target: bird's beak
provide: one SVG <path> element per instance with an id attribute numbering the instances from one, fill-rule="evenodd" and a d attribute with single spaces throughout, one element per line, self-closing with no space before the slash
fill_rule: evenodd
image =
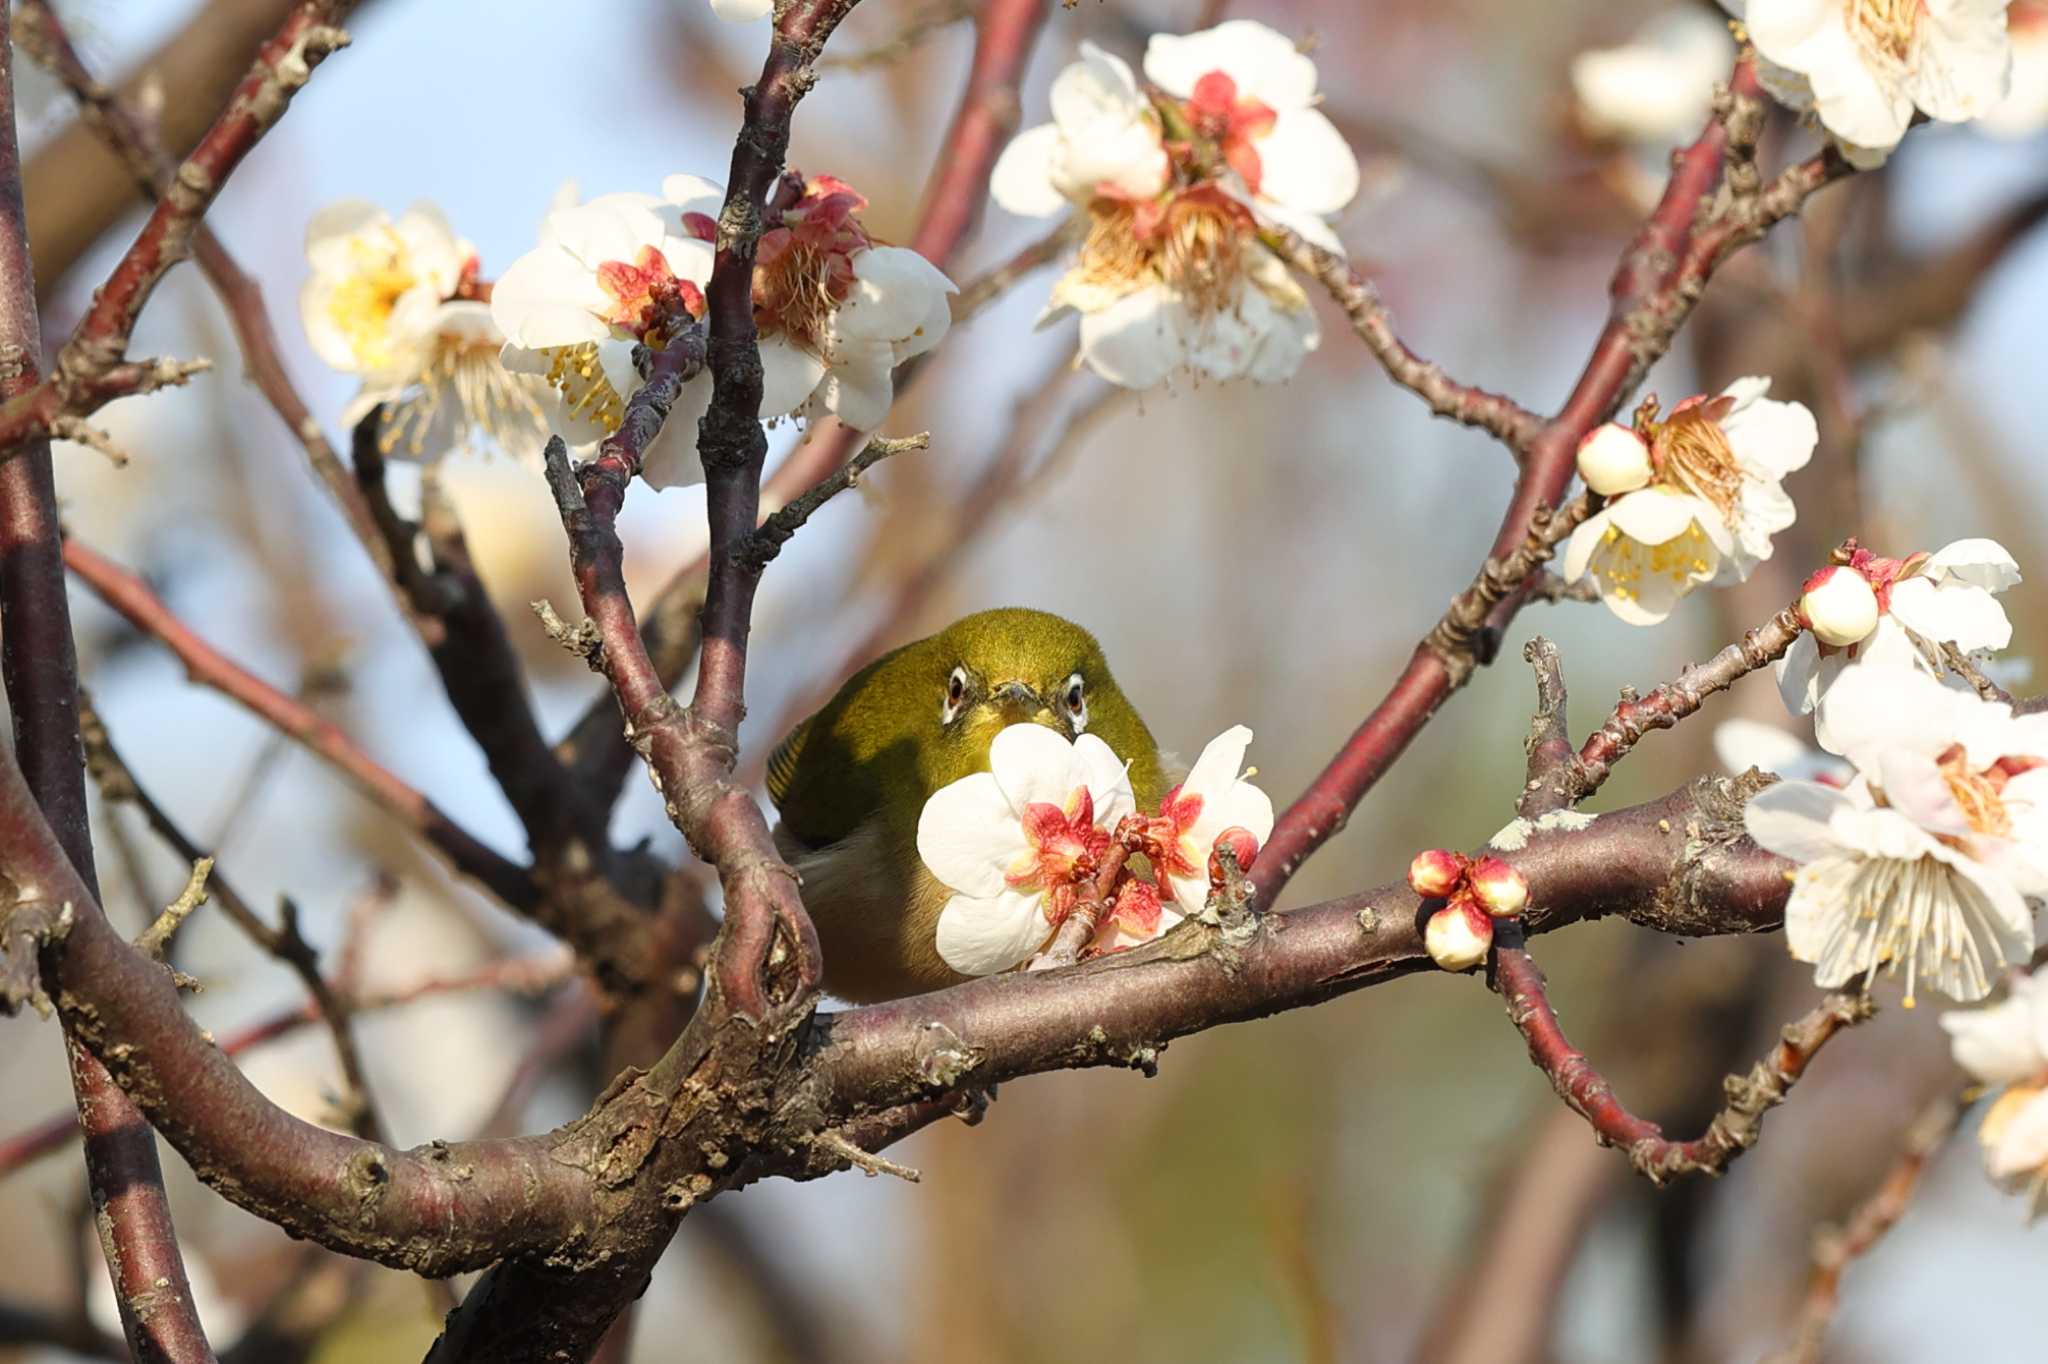
<path id="1" fill-rule="evenodd" d="M 990 695 L 990 701 L 1005 725 L 1023 723 L 1045 724 L 1063 733 L 1067 732 L 1060 720 L 1034 688 L 1021 681 L 1005 681 L 996 685 Z"/>

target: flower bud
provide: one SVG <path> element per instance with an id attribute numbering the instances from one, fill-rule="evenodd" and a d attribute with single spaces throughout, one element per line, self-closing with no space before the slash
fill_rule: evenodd
<path id="1" fill-rule="evenodd" d="M 1491 916 L 1509 918 L 1518 916 L 1526 906 L 1529 894 L 1528 882 L 1516 868 L 1496 857 L 1489 856 L 1481 859 L 1471 870 L 1470 881 L 1474 893 L 1483 909 Z"/>
<path id="2" fill-rule="evenodd" d="M 1469 862 L 1463 855 L 1447 849 L 1430 849 L 1416 855 L 1408 872 L 1408 883 L 1417 893 L 1426 898 L 1442 898 L 1450 895 L 1464 877 Z"/>
<path id="3" fill-rule="evenodd" d="M 1576 456 L 1577 469 L 1589 490 L 1603 496 L 1614 496 L 1644 487 L 1652 480 L 1653 472 L 1649 447 L 1642 437 L 1630 428 L 1610 422 L 1596 428 L 1579 441 Z"/>
<path id="4" fill-rule="evenodd" d="M 1240 874 L 1249 871 L 1259 849 L 1258 841 L 1251 831 L 1241 826 L 1231 826 L 1219 834 L 1212 847 L 1208 868 L 1211 884 L 1220 886 L 1224 878 L 1220 851 L 1227 846 L 1233 852 Z"/>
<path id="5" fill-rule="evenodd" d="M 1850 568 L 1832 566 L 1819 570 L 1806 581 L 1799 604 L 1801 614 L 1819 643 L 1835 647 L 1845 647 L 1857 644 L 1869 637 L 1878 624 L 1880 609 L 1876 593 L 1864 575 Z"/>
<path id="6" fill-rule="evenodd" d="M 1492 921 L 1478 905 L 1469 899 L 1461 898 L 1432 914 L 1425 927 L 1425 944 L 1434 961 L 1446 971 L 1466 971 L 1483 963 L 1492 945 L 1493 933 Z"/>

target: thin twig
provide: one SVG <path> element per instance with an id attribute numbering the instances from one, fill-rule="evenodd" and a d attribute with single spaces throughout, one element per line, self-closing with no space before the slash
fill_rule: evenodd
<path id="1" fill-rule="evenodd" d="M 874 437 L 835 473 L 817 483 L 796 499 L 767 516 L 735 552 L 743 563 L 757 572 L 773 560 L 796 531 L 831 498 L 856 486 L 866 471 L 889 456 L 930 447 L 930 432 L 902 438 Z"/>

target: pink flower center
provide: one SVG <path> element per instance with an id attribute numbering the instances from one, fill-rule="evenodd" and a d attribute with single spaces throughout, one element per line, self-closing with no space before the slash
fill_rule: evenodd
<path id="1" fill-rule="evenodd" d="M 1084 786 L 1069 796 L 1064 808 L 1047 802 L 1030 802 L 1022 812 L 1021 825 L 1028 847 L 1006 874 L 1006 882 L 1016 890 L 1041 892 L 1046 919 L 1056 928 L 1072 913 L 1097 874 L 1113 842 L 1111 835 L 1095 827 L 1092 793 Z"/>
<path id="2" fill-rule="evenodd" d="M 705 298 L 696 283 L 678 278 L 658 248 L 643 245 L 633 262 L 609 261 L 600 265 L 596 273 L 598 285 L 612 298 L 612 306 L 601 318 L 608 324 L 657 349 L 666 344 L 680 326 L 705 316 Z"/>
<path id="3" fill-rule="evenodd" d="M 850 294 L 857 279 L 852 257 L 874 245 L 857 218 L 869 202 L 844 182 L 828 175 L 805 182 L 795 200 L 777 212 L 771 205 L 771 218 L 780 222 L 763 233 L 758 242 L 753 288 L 756 326 L 764 335 L 780 333 L 814 354 L 823 354 L 823 339 L 831 317 Z M 715 224 L 710 224 L 707 240 L 715 240 Z M 700 227 L 685 222 L 702 237 Z"/>
<path id="4" fill-rule="evenodd" d="M 1275 111 L 1258 100 L 1240 97 L 1235 79 L 1220 70 L 1212 70 L 1198 79 L 1184 109 L 1189 122 L 1199 136 L 1215 144 L 1228 165 L 1243 179 L 1250 193 L 1259 192 L 1262 176 L 1262 163 L 1254 141 L 1271 131 L 1278 117 Z"/>

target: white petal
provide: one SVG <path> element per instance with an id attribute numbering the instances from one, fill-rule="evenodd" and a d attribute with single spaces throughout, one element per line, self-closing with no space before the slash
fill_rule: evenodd
<path id="1" fill-rule="evenodd" d="M 883 339 L 894 342 L 912 335 L 930 313 L 931 300 L 956 291 L 951 280 L 917 252 L 904 248 L 881 246 L 862 251 L 852 258 L 855 286 L 834 317 L 834 332 L 856 339 Z"/>
<path id="2" fill-rule="evenodd" d="M 764 419 L 778 417 L 795 411 L 809 399 L 823 377 L 827 367 L 823 359 L 778 334 L 760 339 L 759 349 L 763 372 L 763 389 L 759 413 Z"/>
<path id="3" fill-rule="evenodd" d="M 542 226 L 542 240 L 563 249 L 589 270 L 611 261 L 634 262 L 643 247 L 659 245 L 665 233 L 662 220 L 653 207 L 658 201 L 651 195 L 621 193 L 602 196 L 572 209 L 550 216 Z"/>
<path id="4" fill-rule="evenodd" d="M 885 422 L 893 402 L 893 348 L 886 340 L 837 343 L 834 362 L 820 381 L 815 401 L 851 428 L 864 432 L 874 431 Z"/>
<path id="5" fill-rule="evenodd" d="M 1053 170 L 1057 159 L 1063 155 L 1063 141 L 1058 125 L 1044 124 L 1019 133 L 1003 150 L 991 174 L 990 188 L 995 201 L 1008 212 L 1029 217 L 1047 217 L 1069 206 L 1067 198 L 1055 182 Z"/>
<path id="6" fill-rule="evenodd" d="M 1809 760 L 1812 751 L 1795 736 L 1780 726 L 1736 717 L 1721 722 L 1713 732 L 1712 741 L 1718 761 L 1731 773 L 1739 774 L 1751 769 L 1785 775 L 1802 768 Z"/>
<path id="7" fill-rule="evenodd" d="M 989 754 L 990 768 L 1014 812 L 1020 817 L 1028 804 L 1043 803 L 1063 808 L 1078 785 L 1085 784 L 1085 778 L 1076 781 L 1073 746 L 1055 730 L 1037 724 L 1021 723 L 1006 726 L 992 741 Z"/>
<path id="8" fill-rule="evenodd" d="M 388 224 L 390 219 L 383 209 L 368 200 L 345 199 L 323 207 L 309 220 L 305 235 L 306 254 L 316 273 L 341 275 L 353 273 L 353 250 L 350 239 L 367 229 Z"/>
<path id="9" fill-rule="evenodd" d="M 1331 214 L 1345 207 L 1358 194 L 1359 168 L 1353 152 L 1330 120 L 1317 109 L 1295 109 L 1280 111 L 1271 130 L 1253 143 L 1260 158 L 1260 196 L 1307 213 Z"/>
<path id="10" fill-rule="evenodd" d="M 2006 613 L 1991 593 L 1961 581 L 1938 585 L 1932 579 L 1916 575 L 1896 582 L 1890 595 L 1890 613 L 1905 627 L 1928 640 L 1952 643 L 1965 652 L 2004 649 L 2011 641 L 2012 627 Z"/>
<path id="11" fill-rule="evenodd" d="M 1940 1017 L 1941 1026 L 1950 1034 L 1953 1058 L 1979 1082 L 1997 1085 L 2033 1080 L 2048 1062 L 2037 1045 L 2034 1012 L 2027 998 L 2016 996 L 1988 1008 L 1947 1012 Z"/>
<path id="12" fill-rule="evenodd" d="M 2048 1163 L 2048 1092 L 2035 1096 L 2008 1119 L 1995 1146 L 1987 1150 L 1987 1171 L 1994 1179 L 2007 1180 L 2030 1179 Z"/>
<path id="13" fill-rule="evenodd" d="M 1883 791 L 1887 804 L 1930 832 L 1959 837 L 1969 835 L 1973 830 L 1936 762 L 1924 754 L 1895 749 L 1879 753 L 1877 768 L 1867 773 Z"/>
<path id="14" fill-rule="evenodd" d="M 1810 633 L 1802 632 L 1776 665 L 1776 678 L 1783 701 L 1791 713 L 1799 715 L 1812 711 L 1818 700 L 1819 645 Z"/>
<path id="15" fill-rule="evenodd" d="M 1842 852 L 1842 844 L 1833 827 L 1836 816 L 1852 805 L 1841 791 L 1809 782 L 1783 781 L 1758 792 L 1744 809 L 1745 830 L 1760 847 L 1798 862 L 1811 863 Z"/>
<path id="16" fill-rule="evenodd" d="M 709 373 L 704 371 L 685 385 L 653 447 L 645 454 L 641 477 L 656 490 L 702 483 L 704 474 L 697 452 L 699 423 L 709 407 L 712 394 L 712 381 Z"/>
<path id="17" fill-rule="evenodd" d="M 1701 521 L 1705 505 L 1692 496 L 1653 486 L 1623 496 L 1610 502 L 1606 509 L 1613 523 L 1622 533 L 1644 545 L 1661 545 L 1682 535 L 1697 521 Z"/>
<path id="18" fill-rule="evenodd" d="M 1756 396 L 1742 402 L 1719 422 L 1737 458 L 1751 475 L 1777 480 L 1807 464 L 1817 444 L 1817 426 L 1813 414 L 1801 403 L 1776 401 L 1762 397 L 1759 389 Z M 1746 384 L 1768 385 L 1768 380 L 1742 380 L 1726 392 L 1735 393 Z"/>
<path id="19" fill-rule="evenodd" d="M 1866 773 L 1874 772 L 1884 752 L 1895 749 L 1935 757 L 1957 740 L 1957 702 L 1961 697 L 1921 671 L 1863 663 L 1845 669 L 1827 693 L 1821 707 L 1839 750 Z"/>
<path id="20" fill-rule="evenodd" d="M 2002 545 L 1988 538 L 1971 538 L 1953 542 L 1934 552 L 1920 567 L 1919 573 L 1934 579 L 1955 579 L 1994 593 L 2001 592 L 2020 583 L 2022 579 L 2016 561 Z"/>
<path id="21" fill-rule="evenodd" d="M 984 898 L 996 896 L 1007 888 L 1006 873 L 1018 856 L 1029 849 L 1020 824 L 994 775 L 982 771 L 956 781 L 931 794 L 921 811 L 915 840 L 920 858 L 935 877 L 955 893 Z"/>
<path id="22" fill-rule="evenodd" d="M 661 184 L 661 199 L 681 213 L 701 213 L 716 220 L 722 212 L 725 195 L 724 187 L 719 183 L 694 174 L 676 173 L 664 178 Z"/>
<path id="23" fill-rule="evenodd" d="M 558 248 L 542 247 L 518 257 L 494 286 L 491 302 L 492 317 L 511 343 L 533 350 L 582 344 L 609 336 L 609 328 L 596 316 L 609 306 L 610 299 L 596 282 L 595 275 Z"/>
<path id="24" fill-rule="evenodd" d="M 1934 119 L 1956 122 L 1977 118 L 2000 103 L 2009 89 L 2013 50 L 2007 34 L 2006 4 L 2001 0 L 1965 0 L 1961 3 L 1932 3 L 1925 5 L 1920 20 L 1921 48 L 1905 77 L 1905 90 L 1915 104 Z"/>
<path id="25" fill-rule="evenodd" d="M 1127 763 L 1096 735 L 1084 733 L 1074 741 L 1071 760 L 1075 774 L 1089 789 L 1093 800 L 1095 826 L 1112 830 L 1119 819 L 1136 811 L 1135 799 L 1129 779 Z"/>
<path id="26" fill-rule="evenodd" d="M 943 907 L 936 927 L 936 948 L 947 965 L 964 975 L 985 976 L 1009 969 L 1031 955 L 1051 933 L 1041 907 L 1041 897 L 1006 889 L 999 895 L 984 899 L 956 896 Z"/>
<path id="27" fill-rule="evenodd" d="M 1148 78 L 1168 92 L 1186 99 L 1202 76 L 1219 69 L 1232 77 L 1239 88 L 1239 97 L 1256 99 L 1277 110 L 1304 108 L 1314 100 L 1317 82 L 1316 66 L 1291 40 L 1260 22 L 1239 19 L 1188 35 L 1155 34 L 1148 43 L 1143 67 Z"/>
<path id="28" fill-rule="evenodd" d="M 1068 131 L 1083 131 L 1105 116 L 1133 117 L 1145 107 L 1145 100 L 1129 65 L 1121 58 L 1084 39 L 1079 48 L 1080 60 L 1063 68 L 1054 81 L 1049 96 L 1055 123 Z"/>
<path id="29" fill-rule="evenodd" d="M 1575 530 L 1569 539 L 1560 570 L 1562 577 L 1568 582 L 1576 582 L 1585 575 L 1592 555 L 1602 542 L 1607 528 L 1613 520 L 1611 506 L 1590 517 Z"/>
<path id="30" fill-rule="evenodd" d="M 1147 389 L 1157 386 L 1186 359 L 1182 333 L 1186 312 L 1161 288 L 1147 288 L 1130 292 L 1103 310 L 1083 314 L 1080 331 L 1082 357 L 1092 370 L 1108 381 L 1129 389 Z"/>

